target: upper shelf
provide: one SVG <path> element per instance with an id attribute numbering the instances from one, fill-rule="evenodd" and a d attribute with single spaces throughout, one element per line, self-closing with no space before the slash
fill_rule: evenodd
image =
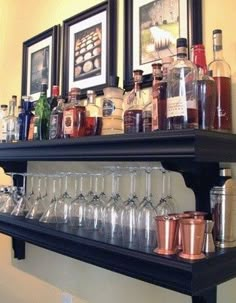
<path id="1" fill-rule="evenodd" d="M 151 161 L 187 159 L 202 162 L 236 162 L 236 135 L 210 131 L 185 129 L 177 131 L 161 131 L 144 134 L 116 135 L 84 137 L 72 139 L 60 139 L 48 141 L 38 141 L 10 143 L 6 143 L 0 144 L 0 161 L 33 161 L 37 160 L 48 161 L 84 160 L 129 161 Z"/>

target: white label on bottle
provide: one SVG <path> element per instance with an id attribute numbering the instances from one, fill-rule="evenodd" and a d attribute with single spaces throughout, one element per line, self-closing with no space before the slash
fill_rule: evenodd
<path id="1" fill-rule="evenodd" d="M 169 118 L 179 116 L 186 116 L 187 114 L 187 105 L 186 98 L 183 96 L 178 96 L 176 97 L 172 97 L 167 99 L 167 118 Z"/>
<path id="2" fill-rule="evenodd" d="M 3 120 L 2 123 L 2 138 L 1 139 L 5 141 L 6 139 L 7 128 L 6 127 L 6 121 Z"/>
<path id="3" fill-rule="evenodd" d="M 197 109 L 197 100 L 193 98 L 193 99 L 188 100 L 187 103 L 187 108 L 190 109 Z"/>

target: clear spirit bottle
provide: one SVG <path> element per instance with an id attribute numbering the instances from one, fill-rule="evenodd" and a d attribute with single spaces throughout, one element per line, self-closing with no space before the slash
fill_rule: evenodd
<path id="1" fill-rule="evenodd" d="M 17 126 L 18 124 L 17 118 L 15 114 L 16 100 L 17 99 L 13 96 L 12 100 L 10 100 L 9 105 L 9 113 L 7 117 L 6 118 L 6 142 L 14 142 L 18 141 L 19 135 L 19 131 Z"/>

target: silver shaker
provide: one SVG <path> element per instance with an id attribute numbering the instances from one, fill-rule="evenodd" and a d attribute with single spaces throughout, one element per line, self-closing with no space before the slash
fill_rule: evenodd
<path id="1" fill-rule="evenodd" d="M 205 231 L 204 237 L 203 252 L 207 253 L 211 253 L 215 252 L 215 246 L 213 238 L 212 231 L 214 226 L 214 222 L 211 220 L 206 220 Z"/>

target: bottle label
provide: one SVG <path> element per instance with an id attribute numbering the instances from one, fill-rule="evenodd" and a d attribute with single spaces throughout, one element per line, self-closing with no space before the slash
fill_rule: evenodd
<path id="1" fill-rule="evenodd" d="M 10 120 L 7 125 L 7 132 L 13 132 L 15 129 L 15 124 L 13 120 Z"/>
<path id="2" fill-rule="evenodd" d="M 74 111 L 73 109 L 69 109 L 69 110 L 64 111 L 64 118 L 63 116 L 64 123 L 64 134 L 68 135 L 72 135 L 73 133 L 74 116 Z"/>
<path id="3" fill-rule="evenodd" d="M 40 120 L 39 116 L 34 116 L 33 123 L 33 138 L 34 140 L 38 140 L 40 139 L 39 134 L 39 124 Z"/>
<path id="4" fill-rule="evenodd" d="M 2 141 L 6 141 L 7 128 L 6 127 L 6 121 L 3 120 L 2 123 L 2 131 L 1 129 L 2 133 L 2 139 L 1 137 Z"/>
<path id="5" fill-rule="evenodd" d="M 112 115 L 116 108 L 112 100 L 106 99 L 104 99 L 103 104 L 103 117 L 107 117 Z"/>
<path id="6" fill-rule="evenodd" d="M 179 116 L 186 116 L 187 114 L 187 105 L 186 98 L 182 96 L 178 96 L 176 97 L 172 97 L 167 99 L 167 118 L 169 118 Z"/>
<path id="7" fill-rule="evenodd" d="M 125 133 L 138 133 L 143 131 L 143 125 L 142 114 L 142 110 L 135 110 L 127 112 L 126 112 L 124 116 L 124 129 Z"/>
<path id="8" fill-rule="evenodd" d="M 53 139 L 57 138 L 58 121 L 58 115 L 51 115 L 50 120 L 50 126 L 49 139 Z"/>

